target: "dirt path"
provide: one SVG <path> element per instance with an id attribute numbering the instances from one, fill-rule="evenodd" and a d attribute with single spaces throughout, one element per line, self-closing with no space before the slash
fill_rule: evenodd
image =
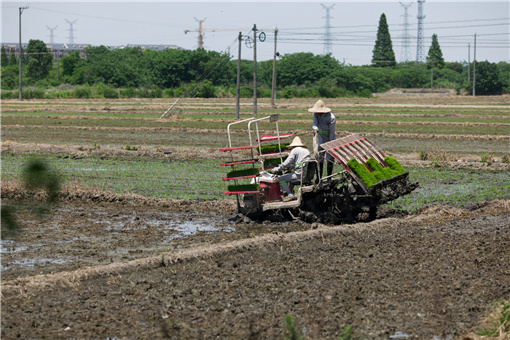
<path id="1" fill-rule="evenodd" d="M 286 313 L 294 318 L 299 332 L 310 339 L 334 339 L 344 327 L 351 324 L 354 338 L 384 339 L 404 334 L 416 339 L 450 339 L 468 332 L 477 325 L 494 302 L 510 295 L 510 229 L 510 201 L 498 201 L 470 210 L 447 208 L 431 208 L 413 215 L 380 219 L 370 223 L 333 227 L 306 224 L 265 222 L 261 224 L 229 221 L 232 215 L 190 210 L 183 205 L 164 206 L 154 201 L 144 203 L 136 199 L 117 202 L 98 198 L 68 202 L 59 208 L 51 223 L 41 224 L 33 220 L 21 235 L 28 248 L 37 247 L 31 257 L 60 255 L 82 258 L 82 262 L 61 262 L 45 275 L 27 276 L 37 274 L 44 266 L 28 271 L 2 277 L 2 338 L 164 338 L 165 334 L 175 339 L 246 338 L 279 338 L 283 333 L 283 318 Z M 213 228 L 194 235 L 182 235 L 178 227 L 189 221 L 199 222 L 200 217 L 208 219 Z M 10 253 L 2 256 L 2 266 L 10 262 Z M 163 243 L 168 249 L 162 257 L 159 252 Z M 120 253 L 109 265 L 111 253 Z M 165 238 L 180 235 L 165 244 Z M 59 265 L 64 271 L 52 274 Z M 83 233 L 78 241 L 75 232 Z M 56 230 L 48 230 L 48 225 L 55 226 Z"/>

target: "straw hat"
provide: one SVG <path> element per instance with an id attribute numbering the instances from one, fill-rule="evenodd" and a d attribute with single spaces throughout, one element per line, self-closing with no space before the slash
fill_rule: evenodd
<path id="1" fill-rule="evenodd" d="M 331 109 L 326 107 L 323 101 L 322 100 L 318 100 L 312 108 L 308 109 L 309 112 L 316 113 L 326 113 L 331 112 Z"/>
<path id="2" fill-rule="evenodd" d="M 287 148 L 291 149 L 295 147 L 305 147 L 306 149 L 306 145 L 303 144 L 300 138 L 301 137 L 295 137 L 290 145 L 287 146 Z"/>

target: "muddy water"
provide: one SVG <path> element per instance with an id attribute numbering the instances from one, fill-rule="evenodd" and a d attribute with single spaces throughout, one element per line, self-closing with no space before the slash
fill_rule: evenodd
<path id="1" fill-rule="evenodd" d="M 45 273 L 49 273 L 120 261 L 124 261 L 146 256 L 155 256 L 169 250 L 209 243 L 208 237 L 212 234 L 227 234 L 235 230 L 234 225 L 228 221 L 229 215 L 210 212 L 181 211 L 175 212 L 141 208 L 120 208 L 116 205 L 92 206 L 88 208 L 78 204 L 67 203 L 41 219 L 32 213 L 27 206 L 18 210 L 22 228 L 14 237 L 2 238 L 0 247 L 2 279 Z"/>

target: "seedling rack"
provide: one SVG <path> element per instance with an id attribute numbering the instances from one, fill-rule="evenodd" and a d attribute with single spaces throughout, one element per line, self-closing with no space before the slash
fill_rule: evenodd
<path id="1" fill-rule="evenodd" d="M 283 161 L 283 155 L 289 152 L 286 150 L 282 150 L 281 140 L 291 137 L 293 134 L 280 134 L 278 124 L 278 114 L 273 115 L 261 118 L 250 118 L 230 123 L 227 127 L 228 143 L 228 147 L 219 149 L 219 151 L 226 152 L 230 152 L 230 160 L 219 165 L 224 166 L 229 166 L 234 170 L 236 166 L 250 164 L 254 167 L 256 162 L 260 162 L 260 169 L 265 171 L 264 162 L 264 158 L 278 155 L 280 159 L 280 165 Z M 232 146 L 231 130 L 231 126 L 237 124 L 243 123 L 247 124 L 249 145 L 237 146 Z M 258 123 L 267 120 L 275 124 L 276 130 L 276 135 L 264 135 L 260 136 L 259 127 Z M 236 195 L 238 207 L 240 207 L 239 194 L 260 194 L 260 190 L 230 190 L 223 193 L 226 195 Z M 262 142 L 278 141 L 278 152 L 266 153 L 262 153 Z M 234 151 L 251 150 L 251 158 L 243 160 L 235 160 L 234 155 Z M 250 176 L 226 177 L 221 179 L 224 181 L 233 181 L 237 186 L 239 180 L 254 179 L 259 175 L 248 175 Z M 254 124 L 255 136 L 252 137 L 252 124 Z M 255 158 L 254 151 L 255 147 L 258 149 L 257 158 Z"/>
<path id="2" fill-rule="evenodd" d="M 383 151 L 373 143 L 365 137 L 362 137 L 357 134 L 352 134 L 342 138 L 338 138 L 332 141 L 321 144 L 321 147 L 332 156 L 346 169 L 349 174 L 362 188 L 367 194 L 369 190 L 365 184 L 353 171 L 348 164 L 349 160 L 355 159 L 366 167 L 369 172 L 373 171 L 367 164 L 367 160 L 372 157 L 383 167 L 388 167 L 384 161 L 385 155 Z"/>

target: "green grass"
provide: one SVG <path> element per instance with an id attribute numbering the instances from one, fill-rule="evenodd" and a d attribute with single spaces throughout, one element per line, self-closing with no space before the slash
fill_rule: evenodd
<path id="1" fill-rule="evenodd" d="M 496 315 L 491 318 L 489 328 L 479 331 L 478 335 L 486 337 L 497 337 L 501 334 L 499 333 L 506 334 L 510 333 L 510 301 L 501 301 L 498 303 L 499 309 L 496 313 Z"/>
<path id="2" fill-rule="evenodd" d="M 510 199 L 510 193 L 508 189 L 510 186 L 510 171 L 467 170 L 431 169 L 408 169 L 410 173 L 410 181 L 415 182 L 419 182 L 420 187 L 411 193 L 385 205 L 387 207 L 406 210 L 413 211 L 432 205 L 445 205 L 463 208 L 469 208 L 481 202 L 497 199 Z"/>
<path id="3" fill-rule="evenodd" d="M 49 163 L 60 174 L 65 183 L 73 183 L 86 187 L 109 191 L 120 194 L 134 193 L 149 197 L 209 199 L 233 199 L 223 194 L 228 184 L 221 180 L 226 174 L 224 167 L 219 166 L 219 161 L 184 161 L 133 159 L 128 158 L 118 159 L 104 159 L 89 157 L 79 159 L 52 157 L 45 157 Z M 407 169 L 410 173 L 410 181 L 419 181 L 420 187 L 411 193 L 387 204 L 387 207 L 412 211 L 432 205 L 448 205 L 458 207 L 469 207 L 484 201 L 498 199 L 510 199 L 510 171 L 431 169 L 412 169 Z M 33 157 L 28 155 L 11 155 L 4 152 L 2 156 L 2 180 L 21 179 L 21 169 Z M 334 171 L 340 170 L 338 165 Z"/>
<path id="4" fill-rule="evenodd" d="M 47 161 L 60 173 L 64 182 L 69 183 L 74 183 L 86 188 L 92 188 L 122 194 L 132 193 L 150 197 L 172 198 L 181 199 L 187 198 L 200 199 L 222 199 L 226 198 L 223 194 L 226 188 L 226 184 L 220 180 L 226 174 L 216 161 L 202 161 L 198 162 L 182 161 L 131 159 L 103 159 L 91 157 L 87 157 L 79 159 L 52 157 L 46 157 Z M 20 170 L 23 166 L 32 156 L 9 155 L 2 154 L 2 180 L 14 179 L 21 180 Z"/>
<path id="5" fill-rule="evenodd" d="M 286 314 L 284 315 L 285 331 L 283 337 L 283 339 L 288 340 L 302 340 L 303 338 L 300 333 L 295 324 L 294 320 L 291 315 Z"/>

